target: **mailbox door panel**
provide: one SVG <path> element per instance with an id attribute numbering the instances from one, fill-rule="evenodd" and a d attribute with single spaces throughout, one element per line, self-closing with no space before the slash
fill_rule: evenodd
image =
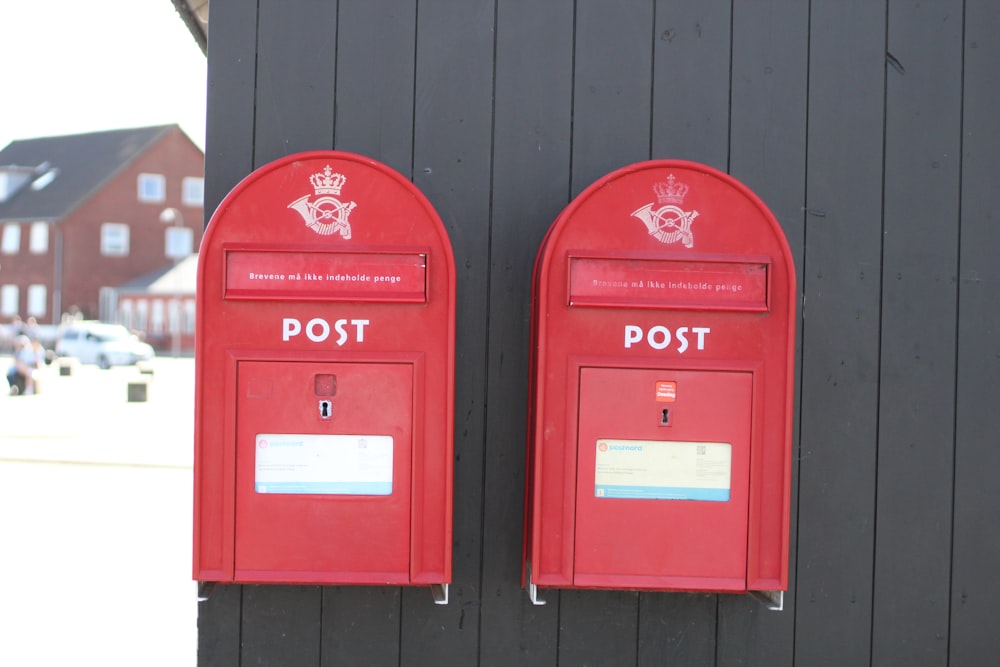
<path id="1" fill-rule="evenodd" d="M 237 581 L 305 581 L 335 583 L 408 583 L 409 577 L 412 427 L 413 421 L 413 364 L 404 363 L 327 363 L 240 361 L 237 370 L 237 451 L 235 564 Z"/>
<path id="2" fill-rule="evenodd" d="M 749 372 L 630 369 L 584 367 L 580 369 L 577 502 L 574 560 L 574 584 L 578 586 L 689 590 L 745 590 L 746 578 L 749 470 L 753 374 Z"/>

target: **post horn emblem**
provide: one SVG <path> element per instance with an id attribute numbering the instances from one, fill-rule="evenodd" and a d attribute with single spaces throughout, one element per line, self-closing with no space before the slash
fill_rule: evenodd
<path id="1" fill-rule="evenodd" d="M 665 244 L 671 244 L 679 241 L 687 248 L 693 248 L 694 238 L 690 227 L 699 214 L 696 210 L 688 212 L 680 208 L 689 190 L 689 185 L 677 181 L 674 175 L 670 174 L 666 181 L 655 184 L 653 189 L 660 207 L 654 210 L 655 203 L 647 204 L 630 214 L 643 222 L 651 236 Z"/>
<path id="2" fill-rule="evenodd" d="M 298 212 L 307 226 L 318 234 L 326 236 L 338 233 L 347 241 L 351 238 L 352 232 L 348 217 L 357 206 L 355 202 L 343 202 L 333 195 L 339 196 L 348 178 L 342 174 L 334 172 L 328 164 L 323 171 L 312 175 L 309 180 L 314 190 L 315 199 L 311 199 L 313 195 L 306 195 L 292 202 L 288 207 Z"/>

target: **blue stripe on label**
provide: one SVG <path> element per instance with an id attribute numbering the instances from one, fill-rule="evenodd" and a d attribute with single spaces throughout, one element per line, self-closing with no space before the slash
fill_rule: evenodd
<path id="1" fill-rule="evenodd" d="M 599 498 L 657 499 L 672 500 L 688 500 L 722 502 L 730 501 L 730 489 L 702 488 L 668 487 L 633 486 L 611 485 L 596 485 L 594 495 Z"/>
<path id="2" fill-rule="evenodd" d="M 392 482 L 344 482 L 340 483 L 330 482 L 272 482 L 270 483 L 256 483 L 255 488 L 256 492 L 262 494 L 305 494 L 328 495 L 380 495 L 384 496 L 392 494 Z"/>

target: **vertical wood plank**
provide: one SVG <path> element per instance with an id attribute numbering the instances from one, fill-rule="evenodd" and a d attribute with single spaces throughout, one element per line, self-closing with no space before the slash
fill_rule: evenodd
<path id="1" fill-rule="evenodd" d="M 414 182 L 436 207 L 450 236 L 455 256 L 457 284 L 454 523 L 453 581 L 449 606 L 434 606 L 427 588 L 403 590 L 402 664 L 411 665 L 476 664 L 479 642 L 483 461 L 485 418 L 489 226 L 494 19 L 494 3 L 484 0 L 456 3 L 445 0 L 422 0 L 418 5 L 414 118 Z"/>
<path id="2" fill-rule="evenodd" d="M 399 637 L 401 594 L 399 587 L 370 587 L 366 586 L 346 587 L 324 587 L 322 596 L 321 667 L 352 667 L 362 665 L 366 667 L 396 667 L 399 663 Z"/>
<path id="3" fill-rule="evenodd" d="M 653 9 L 649 2 L 632 0 L 610 3 L 593 0 L 583 0 L 576 3 L 576 32 L 573 101 L 573 155 L 571 181 L 573 198 L 597 179 L 622 166 L 650 158 L 651 90 Z"/>
<path id="4" fill-rule="evenodd" d="M 638 593 L 626 591 L 601 591 L 569 590 L 561 593 L 559 599 L 560 626 L 558 663 L 559 667 L 616 667 L 636 664 L 638 649 L 636 638 Z"/>
<path id="5" fill-rule="evenodd" d="M 730 69 L 732 33 L 732 4 L 730 0 L 710 0 L 694 3 L 683 0 L 656 0 L 656 26 L 652 34 L 654 53 L 652 78 L 653 95 L 652 157 L 691 160 L 707 164 L 723 171 L 727 168 L 729 151 Z"/>
<path id="6" fill-rule="evenodd" d="M 948 616 L 954 450 L 954 423 L 961 98 L 961 1 L 933 3 L 890 3 L 888 21 L 885 193 L 882 338 L 874 604 L 873 663 L 881 665 L 947 665 Z"/>
<path id="7" fill-rule="evenodd" d="M 199 667 L 239 666 L 240 644 L 242 585 L 216 585 L 207 600 L 198 602 L 198 632 L 197 663 Z"/>
<path id="8" fill-rule="evenodd" d="M 724 170 L 728 167 L 729 145 L 730 73 L 732 31 L 732 3 L 727 0 L 693 3 L 675 0 L 657 0 L 655 26 L 651 37 L 653 46 L 652 157 L 694 160 Z M 639 624 L 639 665 L 708 665 L 714 663 L 716 650 L 717 595 L 641 594 L 640 599 Z"/>
<path id="9" fill-rule="evenodd" d="M 285 0 L 258 0 L 259 14 L 257 64 L 257 88 L 255 102 L 255 133 L 256 167 L 284 156 L 305 150 L 327 150 L 333 148 L 333 138 L 337 19 L 337 2 L 304 2 L 290 3 Z"/>
<path id="10" fill-rule="evenodd" d="M 805 189 L 806 139 L 806 104 L 809 22 L 808 6 L 797 0 L 770 0 L 757 3 L 735 3 L 733 17 L 731 156 L 729 172 L 748 186 L 763 199 L 782 225 L 796 262 L 801 264 L 803 237 L 802 207 Z"/>
<path id="11" fill-rule="evenodd" d="M 206 131 L 204 211 L 206 224 L 219 203 L 238 182 L 253 170 L 253 109 L 256 85 L 256 48 L 257 14 L 255 5 L 237 0 L 216 0 L 212 10 L 214 19 L 213 32 L 218 36 L 208 48 L 208 55 Z"/>
<path id="12" fill-rule="evenodd" d="M 804 275 L 800 278 L 804 295 L 799 506 L 796 608 L 796 663 L 816 665 L 868 664 L 870 659 L 877 421 L 882 193 L 880 174 L 883 156 L 885 8 L 875 3 L 844 3 L 837 0 L 813 0 L 810 32 L 808 201 Z"/>
<path id="13" fill-rule="evenodd" d="M 259 167 L 277 158 L 299 151 L 332 147 L 336 14 L 336 3 L 322 3 L 322 7 L 294 6 L 272 0 L 258 0 L 256 88 L 254 102 L 254 168 Z M 319 586 L 253 586 L 244 588 L 242 624 L 242 658 L 249 664 L 318 666 L 320 661 L 322 594 Z"/>
<path id="14" fill-rule="evenodd" d="M 409 176 L 412 162 L 413 53 L 416 28 L 416 2 L 403 3 L 392 0 L 339 0 L 338 7 L 335 148 L 370 156 Z M 361 665 L 399 665 L 402 591 L 397 587 L 350 586 L 325 588 L 323 594 L 322 625 L 322 663 L 325 667 Z"/>
<path id="15" fill-rule="evenodd" d="M 336 90 L 336 148 L 369 156 L 412 178 L 414 55 L 416 32 L 416 1 L 401 2 L 397 0 L 339 0 Z"/>
<path id="16" fill-rule="evenodd" d="M 214 39 L 207 49 L 209 61 L 207 91 L 204 208 L 205 224 L 226 194 L 244 177 L 253 170 L 253 103 L 255 92 L 256 33 L 257 15 L 255 4 L 232 0 L 216 0 L 212 7 Z M 210 598 L 198 604 L 198 667 L 238 667 L 240 663 L 240 633 L 242 609 L 242 586 L 216 586 Z"/>
<path id="17" fill-rule="evenodd" d="M 715 664 L 716 651 L 716 629 L 718 609 L 718 596 L 713 594 L 687 593 L 642 593 L 639 599 L 638 667 L 659 667 L 666 665 L 673 667 L 701 667 Z"/>
<path id="18" fill-rule="evenodd" d="M 802 276 L 803 238 L 803 211 L 805 200 L 806 129 L 806 93 L 808 53 L 808 4 L 792 0 L 772 0 L 758 3 L 734 3 L 733 23 L 731 140 L 729 172 L 752 189 L 769 207 L 783 228 L 796 264 L 796 276 Z M 793 464 L 792 479 L 789 592 L 785 595 L 783 612 L 767 611 L 761 603 L 746 596 L 720 596 L 718 665 L 791 665 L 795 614 L 795 588 L 797 469 Z M 796 378 L 795 399 L 797 404 L 800 381 Z"/>
<path id="19" fill-rule="evenodd" d="M 562 0 L 540 3 L 533 0 L 513 0 L 498 5 L 493 170 L 493 197 L 490 263 L 490 307 L 483 538 L 481 666 L 546 666 L 556 663 L 558 605 L 533 606 L 520 586 L 523 526 L 527 385 L 532 266 L 543 235 L 567 202 L 569 187 L 572 69 L 573 1 Z M 558 600 L 555 592 L 547 597 Z"/>
<path id="20" fill-rule="evenodd" d="M 636 0 L 614 3 L 590 1 L 576 3 L 574 65 L 571 197 L 575 196 L 597 179 L 618 168 L 650 158 L 651 88 L 653 8 L 650 3 Z M 559 665 L 607 665 L 634 664 L 636 657 L 635 639 L 638 625 L 638 594 L 616 591 L 567 591 L 559 594 Z"/>
<path id="21" fill-rule="evenodd" d="M 318 667 L 320 660 L 321 635 L 320 630 L 321 588 L 314 586 L 246 585 L 243 589 L 243 598 L 241 664 L 263 667 Z"/>
<path id="22" fill-rule="evenodd" d="M 1000 49 L 996 36 L 1000 30 L 1000 12 L 996 4 L 987 0 L 966 0 L 965 17 L 960 271 L 959 297 L 954 534 L 951 594 L 950 665 L 984 664 L 1000 653 L 1000 639 L 995 620 L 1000 610 L 1000 579 L 996 572 L 1000 558 L 1000 490 L 995 471 L 1000 470 L 1000 448 L 997 444 L 1000 427 L 1000 412 L 996 407 L 1000 382 L 1000 305 L 996 289 L 1000 276 L 996 254 L 1000 246 L 1000 220 L 996 205 L 997 158 L 1000 153 L 1000 87 L 996 86 Z"/>

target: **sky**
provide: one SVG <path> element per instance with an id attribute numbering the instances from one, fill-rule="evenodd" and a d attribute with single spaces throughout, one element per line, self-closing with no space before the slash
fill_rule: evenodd
<path id="1" fill-rule="evenodd" d="M 169 0 L 0 0 L 0 150 L 13 140 L 176 123 L 204 150 L 207 60 Z"/>

